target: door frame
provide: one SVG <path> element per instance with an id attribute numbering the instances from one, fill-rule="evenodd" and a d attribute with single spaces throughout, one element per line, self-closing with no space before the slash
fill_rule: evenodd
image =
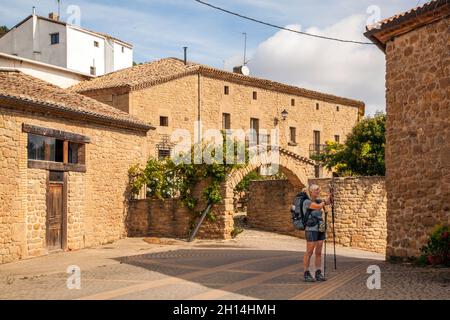
<path id="1" fill-rule="evenodd" d="M 68 221 L 67 216 L 67 197 L 68 193 L 67 182 L 67 172 L 63 172 L 63 176 L 62 187 L 62 212 L 61 235 L 61 248 L 63 251 L 67 251 L 67 225 Z M 50 171 L 51 170 L 47 170 L 46 179 L 46 221 L 45 226 L 46 224 L 46 236 L 45 240 L 46 246 L 47 251 L 50 251 L 47 246 L 47 241 L 48 219 L 48 213 L 50 194 L 50 184 L 53 184 L 50 180 Z M 50 250 L 53 251 L 55 250 Z"/>

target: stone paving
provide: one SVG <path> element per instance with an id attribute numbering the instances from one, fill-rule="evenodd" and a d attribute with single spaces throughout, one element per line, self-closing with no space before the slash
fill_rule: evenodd
<path id="1" fill-rule="evenodd" d="M 328 246 L 327 281 L 323 283 L 303 283 L 302 278 L 302 258 L 305 247 L 304 240 L 284 235 L 247 229 L 235 239 L 226 241 L 215 241 L 197 240 L 191 243 L 180 240 L 170 242 L 160 241 L 152 243 L 141 238 L 130 238 L 100 247 L 71 252 L 61 252 L 42 257 L 0 265 L 0 299 L 187 299 L 197 300 L 210 299 L 220 300 L 259 299 L 304 300 L 333 299 L 450 299 L 450 268 L 435 269 L 414 267 L 410 265 L 384 263 L 383 255 L 337 246 L 337 270 L 333 269 L 332 244 Z M 68 289 L 66 283 L 69 275 L 66 271 L 69 265 L 78 265 L 81 270 L 81 289 Z M 367 273 L 367 266 L 377 265 L 381 271 L 381 289 L 369 290 L 366 284 L 371 274 Z"/>

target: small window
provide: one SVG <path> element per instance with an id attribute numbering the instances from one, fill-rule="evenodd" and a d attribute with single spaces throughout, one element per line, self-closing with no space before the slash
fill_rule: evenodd
<path id="1" fill-rule="evenodd" d="M 169 158 L 171 153 L 170 149 L 158 149 L 158 159 L 161 160 L 167 158 Z"/>
<path id="2" fill-rule="evenodd" d="M 54 182 L 63 182 L 64 178 L 64 172 L 60 171 L 50 171 L 49 174 L 49 181 Z"/>
<path id="3" fill-rule="evenodd" d="M 54 34 L 50 34 L 51 40 L 51 45 L 58 44 L 59 42 L 59 33 L 52 33 Z"/>
<path id="4" fill-rule="evenodd" d="M 168 119 L 168 117 L 166 116 L 160 116 L 160 126 L 167 127 L 169 126 Z"/>
<path id="5" fill-rule="evenodd" d="M 231 115 L 228 113 L 223 113 L 222 120 L 222 126 L 223 130 L 226 130 L 231 129 Z"/>
<path id="6" fill-rule="evenodd" d="M 319 110 L 319 103 L 316 103 L 316 110 Z"/>
<path id="7" fill-rule="evenodd" d="M 340 136 L 339 135 L 335 135 L 334 138 L 335 138 L 335 142 L 340 143 Z"/>
<path id="8" fill-rule="evenodd" d="M 94 41 L 94 47 L 99 47 L 99 42 L 98 41 Z"/>
<path id="9" fill-rule="evenodd" d="M 295 99 L 291 99 L 291 106 L 295 106 Z"/>
<path id="10" fill-rule="evenodd" d="M 92 66 L 90 68 L 90 74 L 92 75 L 96 75 L 96 67 Z"/>
<path id="11" fill-rule="evenodd" d="M 257 92 L 255 91 L 253 91 L 253 100 L 257 100 Z"/>
<path id="12" fill-rule="evenodd" d="M 290 142 L 292 143 L 296 143 L 296 128 L 294 127 L 290 127 Z"/>
<path id="13" fill-rule="evenodd" d="M 338 113 L 340 109 L 339 106 L 336 106 L 336 110 Z"/>
<path id="14" fill-rule="evenodd" d="M 121 50 L 123 54 L 125 50 L 124 51 L 124 46 L 123 47 L 122 45 Z"/>
<path id="15" fill-rule="evenodd" d="M 224 86 L 224 93 L 225 95 L 229 95 L 229 86 Z"/>

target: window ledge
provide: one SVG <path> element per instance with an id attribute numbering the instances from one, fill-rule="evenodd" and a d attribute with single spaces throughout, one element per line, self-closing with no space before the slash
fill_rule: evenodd
<path id="1" fill-rule="evenodd" d="M 298 144 L 294 142 L 288 142 L 288 146 L 298 146 Z"/>
<path id="2" fill-rule="evenodd" d="M 82 164 L 61 163 L 57 162 L 48 161 L 36 160 L 28 160 L 28 168 L 42 169 L 60 171 L 86 172 L 86 166 Z"/>

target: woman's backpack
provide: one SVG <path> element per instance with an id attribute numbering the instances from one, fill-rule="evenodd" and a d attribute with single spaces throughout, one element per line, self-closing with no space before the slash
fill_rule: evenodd
<path id="1" fill-rule="evenodd" d="M 306 224 L 308 220 L 310 214 L 310 210 L 307 210 L 307 211 L 306 215 L 303 211 L 303 204 L 305 200 L 309 199 L 306 193 L 304 192 L 300 192 L 302 193 L 297 194 L 295 198 L 291 207 L 291 212 L 293 227 L 299 230 L 305 230 Z"/>

